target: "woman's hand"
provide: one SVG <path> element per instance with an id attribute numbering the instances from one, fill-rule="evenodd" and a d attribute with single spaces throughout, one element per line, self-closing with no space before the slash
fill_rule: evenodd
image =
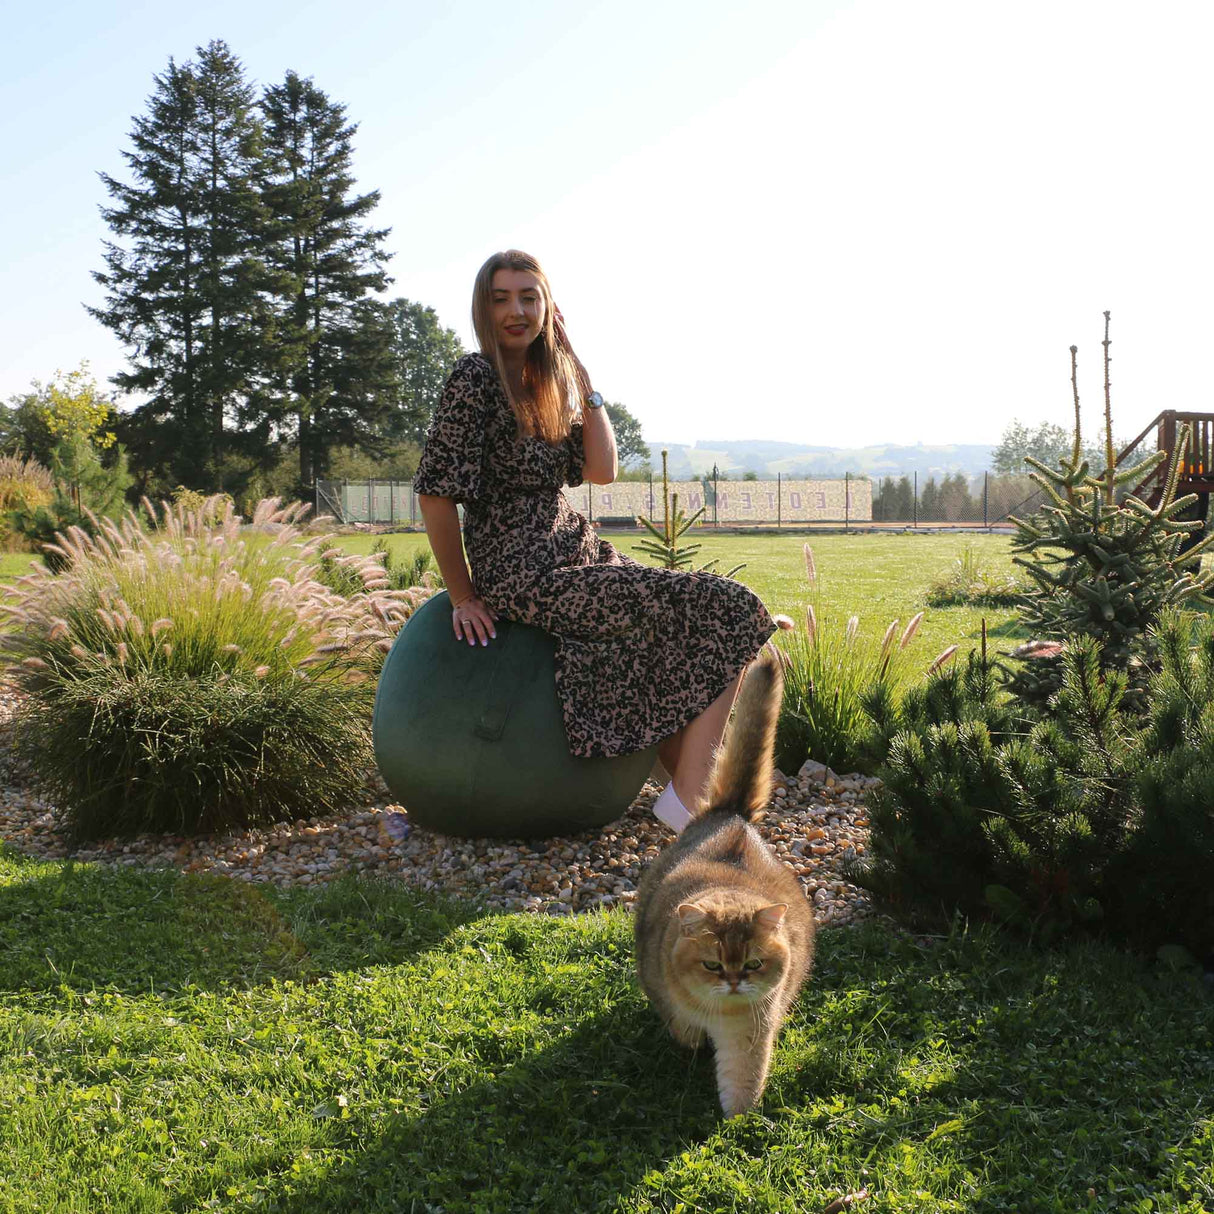
<path id="1" fill-rule="evenodd" d="M 454 633 L 457 640 L 466 640 L 471 645 L 475 645 L 478 638 L 482 646 L 487 645 L 490 638 L 496 638 L 494 623 L 496 615 L 479 596 L 474 594 L 462 600 L 453 608 L 452 619 Z"/>

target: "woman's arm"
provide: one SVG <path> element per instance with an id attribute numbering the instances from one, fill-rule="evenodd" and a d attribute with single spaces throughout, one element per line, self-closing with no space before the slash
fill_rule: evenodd
<path id="1" fill-rule="evenodd" d="M 615 480 L 618 470 L 618 461 L 616 439 L 605 405 L 598 408 L 584 407 L 583 412 L 583 437 L 584 449 L 583 480 L 598 484 L 610 484 Z"/>
<path id="2" fill-rule="evenodd" d="M 488 643 L 488 638 L 497 636 L 493 626 L 494 614 L 475 593 L 465 557 L 458 515 L 454 498 L 419 494 L 418 499 L 430 545 L 447 588 L 453 607 L 453 628 L 458 639 L 474 644 L 478 638 L 483 646 Z"/>

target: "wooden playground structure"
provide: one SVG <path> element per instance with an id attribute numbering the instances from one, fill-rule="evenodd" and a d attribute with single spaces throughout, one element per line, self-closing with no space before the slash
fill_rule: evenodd
<path id="1" fill-rule="evenodd" d="M 1198 501 L 1185 514 L 1186 518 L 1207 521 L 1210 494 L 1214 487 L 1214 469 L 1211 465 L 1212 443 L 1214 436 L 1214 413 L 1181 412 L 1174 410 L 1165 410 L 1149 423 L 1137 437 L 1121 451 L 1116 460 L 1118 467 L 1139 448 L 1152 429 L 1156 429 L 1156 447 L 1170 454 L 1175 450 L 1180 427 L 1189 425 L 1193 440 L 1186 454 L 1177 489 L 1177 497 L 1193 493 L 1198 495 Z M 1133 494 L 1153 508 L 1157 506 L 1162 495 L 1169 461 L 1164 461 L 1133 490 Z"/>

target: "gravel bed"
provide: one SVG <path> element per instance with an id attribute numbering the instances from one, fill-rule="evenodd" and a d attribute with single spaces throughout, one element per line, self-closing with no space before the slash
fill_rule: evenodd
<path id="1" fill-rule="evenodd" d="M 411 827 L 404 807 L 394 803 L 377 775 L 368 778 L 364 797 L 345 813 L 217 836 L 194 837 L 145 835 L 72 847 L 53 807 L 15 780 L 10 763 L 0 765 L 0 838 L 21 853 L 41 858 L 66 858 L 112 865 L 216 873 L 254 882 L 309 886 L 351 871 L 391 878 L 498 909 L 563 915 L 593 908 L 632 903 L 642 870 L 674 836 L 649 812 L 660 786 L 648 782 L 624 816 L 598 830 L 542 841 L 463 839 Z M 870 781 L 864 776 L 841 777 L 809 762 L 796 777 L 777 776 L 770 806 L 757 828 L 779 856 L 797 872 L 822 926 L 852 923 L 875 913 L 865 892 L 843 879 L 843 863 L 866 849 L 868 820 L 861 798 Z M 0 702 L 0 728 L 12 705 Z M 7 737 L 0 737 L 0 750 L 7 750 Z"/>

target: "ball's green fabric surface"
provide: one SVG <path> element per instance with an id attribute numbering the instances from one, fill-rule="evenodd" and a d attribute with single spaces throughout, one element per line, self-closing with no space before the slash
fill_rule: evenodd
<path id="1" fill-rule="evenodd" d="M 554 680 L 555 639 L 536 628 L 500 619 L 496 624 L 497 637 L 484 647 L 454 639 L 449 596 L 443 591 L 425 602 L 401 630 L 385 662 L 378 684 L 373 726 L 375 756 L 383 778 L 416 825 L 454 835 L 534 838 L 566 835 L 601 826 L 623 814 L 642 787 L 656 757 L 656 747 L 614 758 L 578 758 L 570 755 Z"/>

